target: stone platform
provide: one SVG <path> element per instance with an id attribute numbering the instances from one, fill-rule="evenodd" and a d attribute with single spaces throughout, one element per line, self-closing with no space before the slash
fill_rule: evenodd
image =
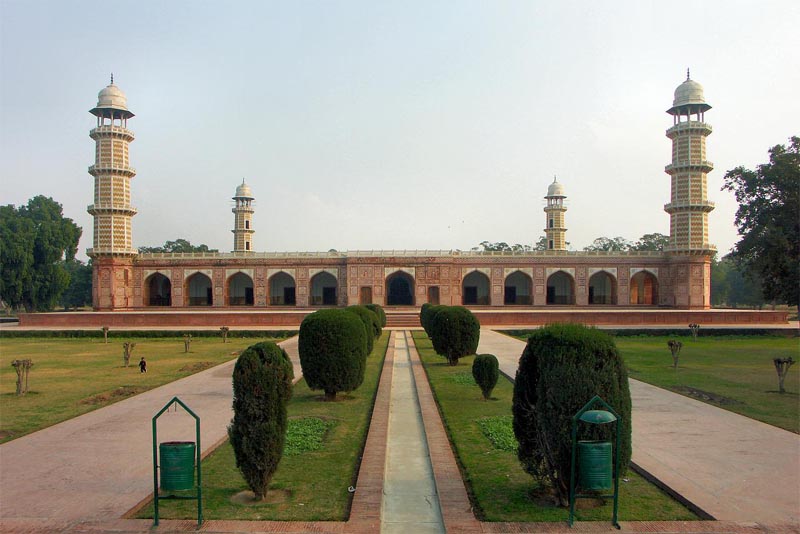
<path id="1" fill-rule="evenodd" d="M 477 306 L 471 308 L 483 326 L 491 327 L 524 328 L 559 322 L 570 322 L 600 326 L 639 327 L 684 327 L 693 322 L 705 327 L 787 328 L 787 311 L 766 311 L 723 309 L 701 310 L 684 310 L 647 307 L 643 308 L 595 307 L 587 308 L 552 306 L 546 307 Z M 296 308 L 277 310 L 254 309 L 232 310 L 216 310 L 212 308 L 158 310 L 148 309 L 107 312 L 75 312 L 20 314 L 19 328 L 76 329 L 93 329 L 108 326 L 112 328 L 217 328 L 221 327 L 264 329 L 297 329 L 305 316 L 319 308 Z M 418 319 L 419 307 L 386 307 L 387 327 L 419 327 Z"/>

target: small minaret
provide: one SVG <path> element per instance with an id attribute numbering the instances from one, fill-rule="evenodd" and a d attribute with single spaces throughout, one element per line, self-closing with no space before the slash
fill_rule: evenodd
<path id="1" fill-rule="evenodd" d="M 95 155 L 95 164 L 89 167 L 88 171 L 94 178 L 94 203 L 88 206 L 87 210 L 94 218 L 93 247 L 86 252 L 90 258 L 111 257 L 131 257 L 137 255 L 137 250 L 133 247 L 131 223 L 136 211 L 131 205 L 130 182 L 136 170 L 129 166 L 129 144 L 134 138 L 133 132 L 127 129 L 127 120 L 135 115 L 127 107 L 126 95 L 114 84 L 112 75 L 110 84 L 99 92 L 97 106 L 89 111 L 98 118 L 96 127 L 90 131 L 90 137 L 96 142 Z"/>
<path id="2" fill-rule="evenodd" d="M 673 116 L 674 125 L 666 131 L 666 136 L 672 140 L 672 163 L 665 167 L 665 172 L 671 176 L 671 201 L 663 207 L 670 216 L 670 238 L 667 251 L 685 254 L 711 254 L 715 248 L 709 243 L 708 228 L 708 213 L 714 209 L 714 203 L 707 201 L 707 173 L 713 169 L 713 164 L 706 159 L 706 138 L 712 131 L 712 127 L 704 122 L 704 113 L 712 107 L 704 101 L 703 87 L 695 81 L 691 80 L 687 69 L 687 79 L 675 89 L 673 105 L 667 112 Z"/>
<path id="3" fill-rule="evenodd" d="M 563 187 L 554 176 L 554 181 L 548 188 L 547 196 L 545 198 L 547 203 L 544 209 L 546 216 L 546 226 L 545 230 L 547 250 L 567 250 L 565 238 L 566 231 L 565 222 L 565 213 L 567 209 L 564 205 L 565 196 Z"/>
<path id="4" fill-rule="evenodd" d="M 234 252 L 250 252 L 252 249 L 252 236 L 254 233 L 252 226 L 252 218 L 254 211 L 251 203 L 254 199 L 250 188 L 243 179 L 242 184 L 237 187 L 235 196 L 233 198 L 235 205 L 232 211 L 235 215 L 234 228 L 232 231 L 234 234 Z"/>

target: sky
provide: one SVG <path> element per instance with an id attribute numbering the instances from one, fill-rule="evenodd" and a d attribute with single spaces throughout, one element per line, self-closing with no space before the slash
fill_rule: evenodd
<path id="1" fill-rule="evenodd" d="M 0 0 L 0 204 L 23 204 L 39 193 L 54 198 L 83 230 L 78 258 L 91 246 L 93 181 L 86 168 L 94 162 L 94 142 L 87 136 L 96 119 L 88 113 L 112 74 L 136 116 L 127 123 L 136 136 L 129 153 L 137 174 L 131 181 L 134 246 L 153 246 L 180 238 L 228 252 L 233 248 L 231 198 L 244 178 L 255 196 L 254 251 L 305 251 L 393 249 L 470 249 L 482 241 L 533 244 L 544 234 L 544 196 L 555 175 L 565 188 L 567 240 L 578 251 L 600 236 L 636 239 L 649 232 L 668 233 L 669 176 L 663 172 L 671 157 L 671 142 L 665 136 L 674 89 L 686 79 L 686 68 L 704 88 L 712 131 L 706 150 L 716 169 L 708 175 L 708 197 L 717 207 L 709 216 L 710 238 L 723 255 L 738 241 L 734 220 L 737 205 L 731 192 L 721 190 L 726 170 L 768 162 L 768 149 L 800 133 L 800 1 L 782 1 L 419 1 L 397 2 L 351 1 L 72 1 Z"/>

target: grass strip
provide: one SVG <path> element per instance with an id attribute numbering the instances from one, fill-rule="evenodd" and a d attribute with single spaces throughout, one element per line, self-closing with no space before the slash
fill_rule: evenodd
<path id="1" fill-rule="evenodd" d="M 368 359 L 364 382 L 355 392 L 338 394 L 336 402 L 325 402 L 323 392 L 309 390 L 304 379 L 295 385 L 288 411 L 292 421 L 314 418 L 322 421 L 327 427 L 320 447 L 295 454 L 285 452 L 268 490 L 267 502 L 255 504 L 242 504 L 233 500 L 236 495 L 249 489 L 236 468 L 232 449 L 227 441 L 203 461 L 203 503 L 205 519 L 309 521 L 342 521 L 348 518 L 352 495 L 347 488 L 355 483 L 390 333 L 386 330 L 376 343 L 372 353 Z M 190 519 L 196 516 L 196 502 L 162 501 L 159 505 L 161 518 Z M 136 517 L 152 518 L 151 504 L 144 507 Z"/>
<path id="2" fill-rule="evenodd" d="M 196 338 L 192 340 L 190 351 L 185 353 L 183 338 L 138 339 L 128 367 L 123 367 L 123 339 L 114 339 L 105 344 L 102 338 L 63 339 L 49 338 L 26 338 L 4 339 L 0 343 L 0 411 L 3 415 L 0 424 L 0 443 L 8 441 L 182 378 L 237 357 L 242 350 L 255 342 L 251 339 L 230 339 L 226 343 L 219 336 L 210 338 Z M 16 359 L 30 359 L 34 362 L 29 375 L 29 392 L 23 396 L 15 396 L 16 373 L 10 363 Z M 146 373 L 139 373 L 138 362 L 144 356 L 148 364 Z"/>
<path id="3" fill-rule="evenodd" d="M 485 521 L 535 522 L 540 521 L 567 521 L 569 510 L 553 506 L 552 499 L 537 486 L 531 476 L 524 472 L 513 450 L 509 450 L 508 438 L 513 384 L 502 376 L 492 394 L 492 400 L 485 401 L 478 386 L 460 383 L 452 376 L 470 368 L 474 357 L 461 358 L 457 366 L 450 367 L 444 358 L 435 354 L 430 341 L 423 332 L 414 332 L 413 337 L 427 374 L 474 505 L 476 516 Z M 626 521 L 697 520 L 697 516 L 631 470 L 620 483 L 619 518 Z M 612 506 L 608 503 L 595 508 L 578 510 L 580 520 L 610 520 Z M 487 437 L 482 426 L 488 427 L 495 437 Z M 582 505 L 589 501 L 579 500 L 577 504 Z"/>

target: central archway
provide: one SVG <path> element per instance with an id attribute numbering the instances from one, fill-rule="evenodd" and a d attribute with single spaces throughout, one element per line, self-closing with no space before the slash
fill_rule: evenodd
<path id="1" fill-rule="evenodd" d="M 574 280 L 569 274 L 563 271 L 558 271 L 550 276 L 547 280 L 546 292 L 546 303 L 558 305 L 571 305 L 575 304 Z"/>
<path id="2" fill-rule="evenodd" d="M 213 303 L 212 283 L 210 278 L 202 273 L 198 272 L 190 276 L 186 281 L 186 293 L 188 301 L 188 306 L 211 306 Z"/>
<path id="3" fill-rule="evenodd" d="M 647 271 L 639 271 L 631 279 L 629 292 L 631 305 L 657 305 L 658 301 L 658 282 L 656 277 L 651 273 Z"/>
<path id="4" fill-rule="evenodd" d="M 504 287 L 504 304 L 509 305 L 528 305 L 532 304 L 531 291 L 532 282 L 529 276 L 520 271 L 516 271 L 506 277 Z"/>
<path id="5" fill-rule="evenodd" d="M 590 276 L 588 284 L 588 305 L 613 305 L 617 304 L 616 294 L 617 292 L 615 279 L 612 275 L 605 271 L 600 271 Z"/>
<path id="6" fill-rule="evenodd" d="M 318 306 L 337 306 L 337 280 L 331 273 L 324 271 L 315 275 L 311 280 L 311 305 Z"/>
<path id="7" fill-rule="evenodd" d="M 269 282 L 270 300 L 270 305 L 279 306 L 292 306 L 296 305 L 296 288 L 294 278 L 286 272 L 278 272 L 271 277 Z"/>
<path id="8" fill-rule="evenodd" d="M 386 302 L 387 306 L 414 306 L 414 279 L 408 274 L 402 271 L 398 271 L 389 276 L 386 280 Z"/>
<path id="9" fill-rule="evenodd" d="M 473 271 L 464 277 L 462 285 L 462 305 L 489 305 L 489 292 L 490 282 L 488 276 L 479 271 Z"/>
<path id="10" fill-rule="evenodd" d="M 231 306 L 252 306 L 254 303 L 253 280 L 247 274 L 240 272 L 230 277 L 228 284 L 228 304 Z"/>

